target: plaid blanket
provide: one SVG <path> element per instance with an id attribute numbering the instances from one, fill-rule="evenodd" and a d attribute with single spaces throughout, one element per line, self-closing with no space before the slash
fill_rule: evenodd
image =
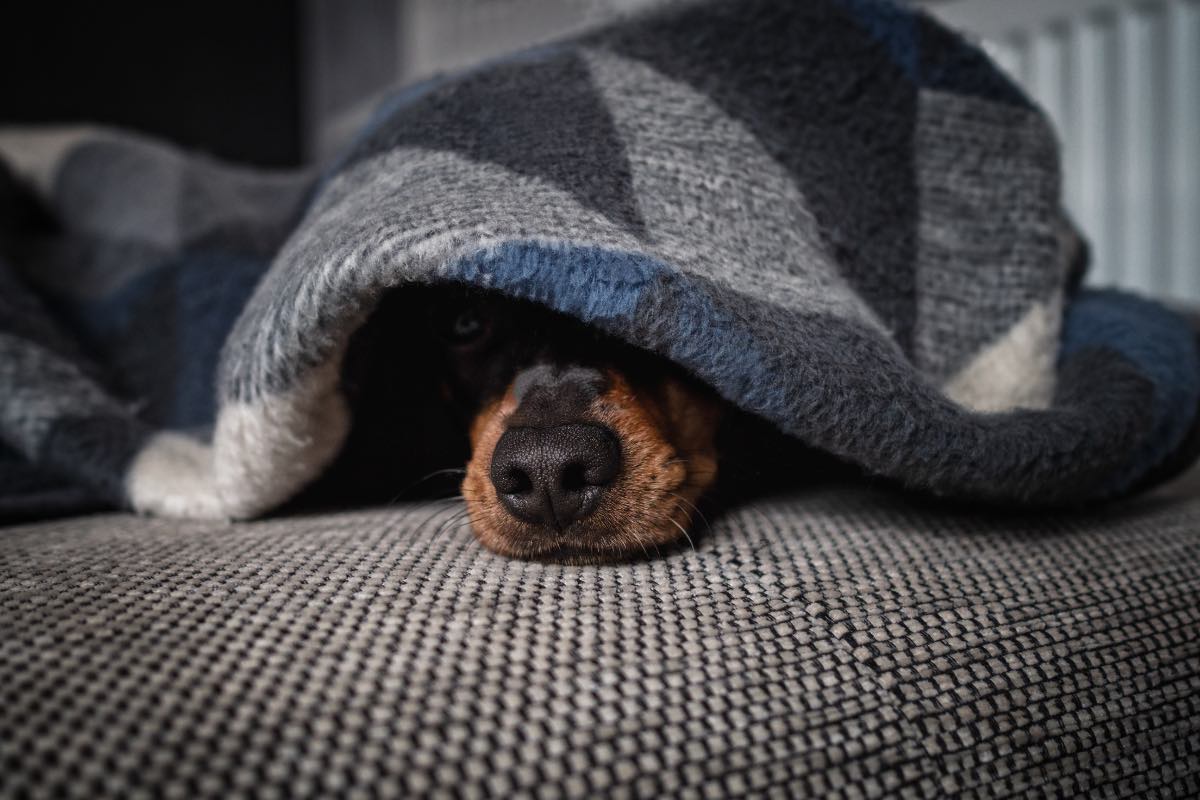
<path id="1" fill-rule="evenodd" d="M 1061 210 L 1057 142 L 1044 116 L 980 52 L 924 15 L 878 0 L 693 2 L 401 90 L 386 99 L 352 146 L 320 175 L 266 173 L 229 166 L 133 136 L 105 131 L 7 132 L 0 136 L 2 257 L 0 267 L 0 509 L 37 514 L 105 503 L 165 515 L 241 518 L 270 512 L 315 480 L 338 454 L 355 415 L 341 377 L 350 340 L 386 291 L 416 283 L 460 282 L 545 304 L 683 365 L 733 403 L 810 444 L 926 493 L 1006 503 L 1075 504 L 1117 496 L 1145 485 L 1192 458 L 1200 387 L 1198 344 L 1186 323 L 1151 302 L 1119 293 L 1078 290 L 1085 250 Z M 402 342 L 391 357 L 401 359 L 421 342 Z"/>

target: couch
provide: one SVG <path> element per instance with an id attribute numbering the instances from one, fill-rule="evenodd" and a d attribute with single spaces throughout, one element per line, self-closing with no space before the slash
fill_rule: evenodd
<path id="1" fill-rule="evenodd" d="M 932 797 L 1197 795 L 1200 775 L 1200 469 L 1131 502 L 1077 514 L 985 512 L 921 501 L 879 487 L 820 485 L 736 509 L 701 525 L 695 543 L 632 565 L 575 567 L 520 562 L 493 555 L 475 543 L 454 500 L 224 525 L 105 514 L 0 528 L 0 796 L 110 797 L 685 796 Z"/>

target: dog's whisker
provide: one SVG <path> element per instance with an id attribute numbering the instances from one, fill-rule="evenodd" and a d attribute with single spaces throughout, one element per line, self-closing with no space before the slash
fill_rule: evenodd
<path id="1" fill-rule="evenodd" d="M 447 503 L 461 500 L 461 496 L 453 498 L 446 498 L 430 501 L 429 505 L 434 506 L 433 511 L 419 523 L 414 530 L 414 535 L 418 535 L 432 522 L 441 514 L 446 510 Z M 456 515 L 464 512 L 461 510 L 454 512 Z"/>
<path id="2" fill-rule="evenodd" d="M 468 508 L 464 507 L 456 510 L 451 513 L 449 518 L 458 518 L 468 516 L 470 512 Z"/>
<path id="3" fill-rule="evenodd" d="M 693 552 L 696 553 L 696 549 L 693 541 L 685 528 L 681 525 L 672 517 L 669 521 L 678 528 L 681 533 L 687 541 Z"/>
<path id="4" fill-rule="evenodd" d="M 461 528 L 457 527 L 450 528 L 452 526 L 458 526 L 462 523 L 470 524 L 469 514 L 469 510 L 465 509 L 456 513 L 444 522 L 433 534 L 433 538 L 438 538 L 445 532 L 453 532 Z"/>
<path id="5" fill-rule="evenodd" d="M 420 535 L 428 524 L 438 517 L 441 512 L 441 509 L 435 508 L 432 512 L 425 516 L 417 525 L 413 530 L 413 536 L 417 536 Z"/>
<path id="6" fill-rule="evenodd" d="M 685 497 L 674 492 L 669 492 L 670 495 L 680 502 L 685 504 L 693 510 L 700 518 L 705 523 L 707 533 L 711 534 L 711 525 L 703 513 L 696 504 L 686 498 Z"/>
<path id="7" fill-rule="evenodd" d="M 472 523 L 470 519 L 458 518 L 459 519 L 448 520 L 442 524 L 434 534 L 434 537 L 451 536 L 460 531 L 471 528 Z"/>
<path id="8" fill-rule="evenodd" d="M 436 498 L 422 502 L 418 503 L 413 508 L 414 511 L 427 510 L 431 510 L 431 514 L 437 514 L 439 502 Z"/>
<path id="9" fill-rule="evenodd" d="M 761 508 L 759 508 L 753 503 L 748 503 L 743 506 L 741 512 L 748 512 L 757 515 L 767 529 L 774 529 L 776 526 Z"/>
<path id="10" fill-rule="evenodd" d="M 417 499 L 416 502 L 421 506 L 455 500 L 457 499 L 461 500 L 463 496 L 459 494 L 451 496 L 426 498 Z M 394 495 L 388 500 L 387 505 L 395 505 L 403 500 L 404 494 L 410 489 L 405 489 Z"/>
<path id="11" fill-rule="evenodd" d="M 467 471 L 463 468 L 447 468 L 433 471 L 418 479 L 402 489 L 393 497 L 389 504 L 393 504 L 409 492 L 427 482 L 439 476 L 452 474 L 465 475 Z"/>

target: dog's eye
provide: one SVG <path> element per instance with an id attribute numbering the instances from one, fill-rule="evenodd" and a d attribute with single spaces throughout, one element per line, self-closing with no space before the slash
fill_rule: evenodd
<path id="1" fill-rule="evenodd" d="M 467 306 L 447 311 L 434 321 L 439 335 L 448 343 L 455 346 L 463 346 L 473 344 L 480 340 L 487 334 L 489 327 L 488 321 L 478 308 L 471 306 Z"/>

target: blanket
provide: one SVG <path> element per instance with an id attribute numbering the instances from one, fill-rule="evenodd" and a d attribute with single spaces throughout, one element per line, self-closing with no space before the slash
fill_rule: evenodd
<path id="1" fill-rule="evenodd" d="M 1195 457 L 1200 366 L 1195 335 L 1185 322 L 1150 301 L 1121 293 L 1079 289 L 1086 249 L 1061 208 L 1057 140 L 1044 114 L 976 48 L 920 12 L 879 0 L 712 0 L 684 4 L 397 90 L 339 158 L 317 173 L 268 173 L 220 163 L 133 135 L 104 130 L 8 131 L 1 136 L 0 219 L 0 508 L 37 515 L 97 503 L 180 517 L 243 518 L 269 513 L 311 484 L 336 458 L 356 417 L 341 371 L 353 338 L 386 293 L 419 284 L 456 282 L 543 304 L 681 365 L 734 404 L 810 445 L 925 493 L 1005 504 L 1072 505 L 1121 496 L 1151 483 Z M 397 342 L 389 357 L 400 362 L 422 342 Z"/>

